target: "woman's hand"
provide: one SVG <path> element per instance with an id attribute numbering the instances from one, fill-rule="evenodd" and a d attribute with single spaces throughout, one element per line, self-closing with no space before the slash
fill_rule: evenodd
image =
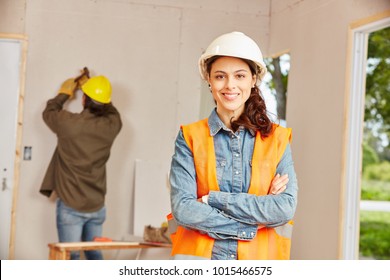
<path id="1" fill-rule="evenodd" d="M 288 175 L 289 174 L 286 174 L 282 176 L 280 174 L 276 174 L 271 183 L 269 194 L 274 195 L 282 193 L 286 188 L 286 186 L 289 180 Z"/>

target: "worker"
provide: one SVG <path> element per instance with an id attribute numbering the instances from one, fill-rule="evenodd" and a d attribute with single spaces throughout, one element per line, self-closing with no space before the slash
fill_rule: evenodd
<path id="1" fill-rule="evenodd" d="M 293 163 L 290 144 L 291 138 L 291 129 L 272 123 L 267 114 L 265 103 L 259 89 L 259 84 L 267 71 L 260 48 L 250 37 L 240 32 L 231 32 L 217 37 L 207 48 L 199 60 L 200 75 L 208 84 L 216 105 L 208 118 L 191 124 L 182 126 L 177 136 L 170 170 L 171 202 L 172 212 L 169 216 L 169 225 L 172 229 L 172 259 L 208 259 L 225 260 L 248 259 L 289 259 L 293 218 L 297 203 L 297 181 Z"/>
<path id="2" fill-rule="evenodd" d="M 40 191 L 43 195 L 50 197 L 53 191 L 57 194 L 56 209 L 56 219 L 59 242 L 67 242 L 93 241 L 94 237 L 102 236 L 102 229 L 106 216 L 105 200 L 106 190 L 106 164 L 110 155 L 110 150 L 114 141 L 121 129 L 122 125 L 120 114 L 111 102 L 112 88 L 109 80 L 104 76 L 96 76 L 89 78 L 84 76 L 80 79 L 70 78 L 63 82 L 57 96 L 49 100 L 43 112 L 43 119 L 47 126 L 57 135 L 57 145 L 43 181 Z M 73 113 L 63 109 L 64 103 L 72 99 L 80 88 L 83 93 L 82 100 L 83 110 L 79 113 Z M 86 259 L 103 259 L 102 252 L 98 250 L 84 251 Z M 80 252 L 75 251 L 71 253 L 71 259 L 80 259 Z"/>

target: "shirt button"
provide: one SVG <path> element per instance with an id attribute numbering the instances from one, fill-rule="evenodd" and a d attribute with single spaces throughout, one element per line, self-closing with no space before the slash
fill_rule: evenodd
<path id="1" fill-rule="evenodd" d="M 230 257 L 233 259 L 235 259 L 235 255 L 232 254 Z"/>
<path id="2" fill-rule="evenodd" d="M 246 232 L 244 230 L 242 233 L 243 236 L 246 236 Z"/>
<path id="3" fill-rule="evenodd" d="M 235 171 L 235 174 L 239 174 L 239 171 Z"/>
<path id="4" fill-rule="evenodd" d="M 238 157 L 239 157 L 239 154 L 236 153 L 235 156 Z"/>

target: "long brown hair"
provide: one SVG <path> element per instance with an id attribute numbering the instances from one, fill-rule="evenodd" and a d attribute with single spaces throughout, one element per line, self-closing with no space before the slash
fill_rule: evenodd
<path id="1" fill-rule="evenodd" d="M 272 132 L 273 126 L 271 121 L 268 116 L 265 102 L 262 96 L 259 88 L 255 85 L 252 89 L 249 97 L 245 104 L 245 109 L 243 113 L 235 120 L 231 120 L 231 125 L 234 132 L 241 126 L 254 131 L 259 131 L 262 138 L 268 137 Z M 251 71 L 252 75 L 259 76 L 259 71 L 255 70 L 259 68 L 252 61 L 245 59 L 240 58 L 247 63 Z M 207 68 L 207 73 L 210 74 L 212 64 L 222 56 L 214 56 L 206 61 Z"/>
<path id="2" fill-rule="evenodd" d="M 107 104 L 98 103 L 92 100 L 88 95 L 84 94 L 85 98 L 84 109 L 87 109 L 93 114 L 97 117 L 102 117 L 107 116 L 112 113 L 110 109 L 112 107 L 111 103 Z"/>

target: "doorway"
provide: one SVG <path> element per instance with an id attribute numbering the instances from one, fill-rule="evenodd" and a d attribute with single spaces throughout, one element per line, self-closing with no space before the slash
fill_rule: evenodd
<path id="1" fill-rule="evenodd" d="M 365 96 L 367 56 L 367 49 L 368 37 L 370 33 L 383 29 L 390 26 L 390 16 L 388 12 L 386 15 L 377 17 L 352 24 L 350 30 L 351 53 L 350 72 L 348 91 L 349 100 L 347 102 L 347 118 L 345 144 L 345 154 L 344 187 L 343 211 L 341 259 L 359 259 L 360 219 L 361 180 L 362 168 L 362 156 L 363 132 L 365 101 Z"/>
<path id="2" fill-rule="evenodd" d="M 390 259 L 390 149 L 389 145 L 390 133 L 390 26 L 386 28 L 371 32 L 368 37 L 368 49 L 366 75 L 365 108 L 363 133 L 362 158 L 360 221 L 359 259 Z"/>
<path id="3" fill-rule="evenodd" d="M 21 128 L 22 122 L 21 118 L 23 94 L 23 80 L 25 60 L 25 40 L 23 36 L 13 36 L 0 34 L 0 83 L 2 86 L 2 108 L 0 118 L 0 130 L 2 131 L 0 141 L 0 169 L 1 177 L 0 200 L 0 216 L 1 221 L 0 234 L 0 259 L 4 260 L 13 258 L 14 218 L 16 206 L 15 205 L 17 195 L 19 176 L 20 149 L 21 137 Z"/>

